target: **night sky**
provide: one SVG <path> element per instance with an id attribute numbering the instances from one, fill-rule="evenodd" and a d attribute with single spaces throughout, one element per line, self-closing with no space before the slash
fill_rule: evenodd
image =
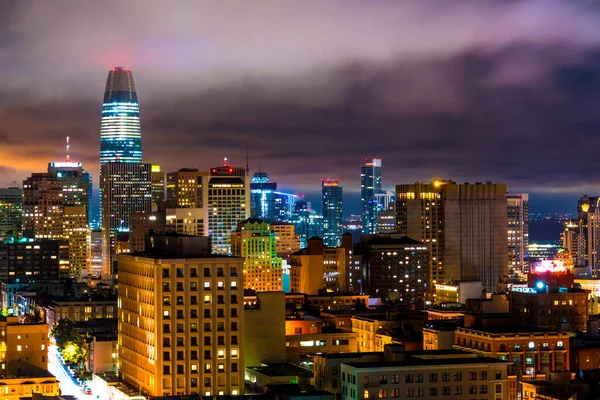
<path id="1" fill-rule="evenodd" d="M 228 157 L 232 165 L 245 166 L 245 142 L 249 143 L 251 172 L 260 168 L 283 188 L 306 194 L 315 201 L 322 177 L 340 177 L 351 211 L 358 211 L 359 173 L 365 157 L 382 157 L 384 187 L 441 177 L 459 181 L 508 183 L 511 192 L 527 191 L 532 194 L 532 207 L 542 211 L 576 211 L 573 199 L 582 194 L 600 194 L 600 6 L 590 1 L 505 1 L 501 2 L 429 1 L 226 1 L 222 2 L 120 1 L 4 1 L 0 7 L 0 187 L 45 169 L 48 162 L 65 159 L 64 138 L 71 136 L 72 159 L 80 161 L 97 178 L 101 103 L 108 70 L 116 65 L 133 69 L 141 109 L 144 161 L 160 164 L 168 171 L 190 166 L 206 170 Z"/>

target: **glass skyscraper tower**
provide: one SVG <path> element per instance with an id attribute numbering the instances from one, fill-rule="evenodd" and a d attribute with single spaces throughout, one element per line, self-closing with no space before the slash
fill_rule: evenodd
<path id="1" fill-rule="evenodd" d="M 362 231 L 363 234 L 373 234 L 377 233 L 377 215 L 380 207 L 375 196 L 381 193 L 382 189 L 381 174 L 382 163 L 380 159 L 376 158 L 371 160 L 365 160 L 365 164 L 361 168 L 361 197 Z"/>
<path id="2" fill-rule="evenodd" d="M 100 145 L 100 165 L 110 162 L 142 163 L 142 143 L 138 100 L 131 71 L 121 67 L 117 67 L 109 72 L 104 97 L 102 113 Z"/>
<path id="3" fill-rule="evenodd" d="M 342 187 L 339 184 L 339 180 L 337 179 L 322 179 L 322 204 L 323 226 L 323 241 L 326 247 L 337 247 L 341 246 L 343 230 L 342 197 L 343 193 Z"/>

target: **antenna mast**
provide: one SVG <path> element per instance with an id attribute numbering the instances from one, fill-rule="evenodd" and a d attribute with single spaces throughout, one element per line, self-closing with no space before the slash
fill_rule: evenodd
<path id="1" fill-rule="evenodd" d="M 246 176 L 249 176 L 249 155 L 248 146 L 248 142 L 246 139 Z"/>
<path id="2" fill-rule="evenodd" d="M 70 148 L 69 141 L 69 136 L 67 136 L 66 139 L 66 161 L 67 163 L 70 162 L 70 157 L 69 152 Z"/>

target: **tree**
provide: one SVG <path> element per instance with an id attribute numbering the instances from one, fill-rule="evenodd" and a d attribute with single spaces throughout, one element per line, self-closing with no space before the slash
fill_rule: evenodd
<path id="1" fill-rule="evenodd" d="M 85 338 L 81 335 L 74 333 L 71 339 L 65 342 L 62 352 L 63 357 L 65 362 L 71 363 L 77 365 L 80 371 L 83 364 L 87 359 L 88 355 L 87 353 L 88 347 Z"/>
<path id="2" fill-rule="evenodd" d="M 39 323 L 44 321 L 44 318 L 42 310 L 38 307 L 37 307 L 33 309 L 33 312 L 29 312 L 31 313 L 25 315 L 24 318 L 24 322 L 27 323 Z"/>
<path id="3" fill-rule="evenodd" d="M 54 325 L 50 333 L 54 339 L 59 349 L 64 350 L 65 344 L 73 340 L 76 334 L 74 330 L 74 326 L 73 322 L 68 319 L 61 319 Z"/>

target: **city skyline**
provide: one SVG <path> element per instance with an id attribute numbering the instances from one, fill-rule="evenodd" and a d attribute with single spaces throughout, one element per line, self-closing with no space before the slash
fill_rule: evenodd
<path id="1" fill-rule="evenodd" d="M 379 5 L 354 3 L 352 8 L 341 3 L 315 4 L 319 17 L 307 6 L 286 7 L 270 4 L 256 4 L 258 18 L 231 32 L 232 41 L 222 39 L 217 30 L 231 15 L 226 8 L 214 6 L 214 22 L 205 24 L 159 4 L 140 13 L 133 3 L 121 7 L 115 20 L 111 8 L 67 3 L 6 6 L 11 17 L 1 26 L 9 35 L 0 49 L 0 59 L 19 54 L 6 65 L 7 82 L 0 91 L 0 112 L 6 121 L 0 138 L 4 145 L 0 155 L 0 186 L 7 186 L 61 156 L 64 137 L 71 136 L 73 157 L 93 172 L 98 161 L 97 146 L 99 102 L 105 71 L 119 64 L 135 71 L 143 113 L 145 161 L 160 164 L 167 172 L 186 167 L 206 169 L 226 157 L 242 165 L 248 141 L 251 171 L 264 170 L 284 189 L 316 195 L 321 177 L 338 176 L 351 197 L 360 191 L 360 177 L 355 168 L 366 157 L 381 157 L 386 163 L 385 180 L 390 186 L 398 182 L 425 181 L 440 177 L 462 182 L 492 181 L 508 183 L 510 191 L 531 193 L 531 208 L 568 212 L 567 202 L 585 194 L 594 195 L 596 177 L 591 150 L 598 139 L 593 135 L 599 122 L 592 109 L 598 91 L 596 62 L 600 40 L 594 24 L 599 11 L 591 5 L 563 4 L 548 7 L 536 1 L 524 4 L 510 3 L 435 8 L 417 3 Z M 560 143 L 566 136 L 575 143 L 587 143 L 577 152 L 566 152 Z M 296 32 L 307 24 L 314 26 L 314 34 L 298 41 Z M 169 34 L 162 36 L 145 26 L 159 26 Z M 93 19 L 103 23 L 89 23 L 81 33 L 77 25 Z M 268 41 L 273 28 L 279 28 L 278 40 Z M 68 4 L 78 18 L 59 11 Z M 443 34 L 431 35 L 434 25 Z M 329 24 L 333 15 L 345 16 Z M 195 5 L 184 12 L 192 16 Z M 59 52 L 53 43 L 64 43 Z M 379 21 L 374 28 L 369 17 Z M 414 42 L 397 37 L 415 37 Z M 81 41 L 66 40 L 76 35 Z M 320 146 L 308 145 L 318 139 Z"/>

